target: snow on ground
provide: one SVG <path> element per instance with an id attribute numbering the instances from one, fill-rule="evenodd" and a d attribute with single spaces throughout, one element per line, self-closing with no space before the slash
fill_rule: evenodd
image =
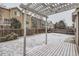
<path id="1" fill-rule="evenodd" d="M 46 36 L 49 36 L 47 37 L 48 41 L 47 39 L 48 42 L 46 43 L 51 44 L 56 44 L 62 42 L 64 42 L 64 40 L 70 37 L 74 37 L 74 35 L 70 35 L 62 34 L 54 33 L 50 33 Z M 37 45 L 37 46 L 43 44 L 45 44 L 45 37 L 46 39 L 45 34 L 39 34 L 37 35 L 32 36 L 25 38 L 27 39 L 27 43 L 26 43 L 28 47 L 33 47 Z"/>
<path id="2" fill-rule="evenodd" d="M 23 55 L 23 37 L 21 37 L 15 40 L 4 42 L 0 43 L 0 56 L 14 56 L 15 55 L 16 56 Z M 40 34 L 29 36 L 26 37 L 26 47 L 27 45 L 26 51 L 28 51 L 33 48 L 38 46 L 46 44 L 45 43 L 45 38 L 46 38 L 44 33 L 42 34 Z M 73 37 L 73 35 L 62 34 L 54 33 L 48 33 L 48 42 L 47 43 L 51 45 L 55 45 L 62 42 L 63 44 L 64 42 L 64 41 L 66 38 Z"/>

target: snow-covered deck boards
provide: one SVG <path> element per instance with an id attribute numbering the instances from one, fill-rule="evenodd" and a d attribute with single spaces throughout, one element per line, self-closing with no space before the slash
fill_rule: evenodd
<path id="1" fill-rule="evenodd" d="M 38 46 L 28 51 L 27 52 L 26 54 L 27 56 L 78 56 L 77 46 L 74 44 L 73 43 L 64 42 L 66 39 L 68 39 L 69 37 L 73 37 L 73 36 L 67 36 L 62 34 L 50 33 L 50 34 L 48 34 L 48 44 L 47 45 L 41 45 L 41 46 Z M 40 39 L 42 39 L 42 35 Z M 38 38 L 39 39 L 39 38 Z"/>
<path id="2" fill-rule="evenodd" d="M 69 43 L 60 43 L 60 44 L 55 46 L 45 45 L 37 47 L 36 47 L 32 49 L 28 52 L 25 54 L 28 56 L 78 56 L 78 53 L 76 45 Z"/>
<path id="3" fill-rule="evenodd" d="M 66 40 L 68 38 L 75 37 L 72 35 L 61 34 L 55 33 L 50 33 L 46 34 L 48 35 L 47 45 L 45 45 L 45 34 L 43 34 L 45 33 L 41 34 L 29 36 L 26 37 L 26 48 L 27 54 L 26 52 L 27 56 L 32 55 L 32 56 L 35 55 L 42 55 L 42 56 L 46 55 L 50 56 L 59 55 L 64 55 L 62 56 L 67 55 L 77 55 L 78 53 L 76 45 L 71 43 L 64 42 L 64 40 Z M 22 57 L 23 53 L 23 45 L 24 41 L 23 43 L 24 40 L 23 39 L 25 38 L 21 37 L 15 40 L 4 42 L 0 43 L 0 56 L 20 56 L 21 55 Z"/>

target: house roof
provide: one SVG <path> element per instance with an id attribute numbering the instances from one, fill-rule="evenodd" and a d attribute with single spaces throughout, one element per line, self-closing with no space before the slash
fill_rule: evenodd
<path id="1" fill-rule="evenodd" d="M 13 7 L 9 9 L 16 9 L 22 13 L 23 13 L 22 10 L 21 10 L 17 7 Z"/>
<path id="2" fill-rule="evenodd" d="M 0 7 L 0 9 L 10 10 L 8 8 L 4 7 Z"/>

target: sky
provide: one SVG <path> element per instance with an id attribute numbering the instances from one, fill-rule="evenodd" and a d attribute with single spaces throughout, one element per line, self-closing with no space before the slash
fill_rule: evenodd
<path id="1" fill-rule="evenodd" d="M 72 26 L 73 22 L 72 21 L 72 12 L 74 12 L 74 8 L 73 10 L 66 11 L 52 15 L 49 16 L 48 21 L 52 21 L 54 24 L 59 21 L 62 20 L 68 25 L 66 26 Z M 15 6 L 19 7 L 20 4 L 18 3 L 12 3 L 14 4 L 10 3 L 6 3 L 2 4 L 4 5 L 8 8 L 13 7 L 17 7 Z"/>
<path id="2" fill-rule="evenodd" d="M 71 9 L 73 10 L 66 11 L 52 15 L 49 16 L 48 20 L 50 20 L 54 23 L 59 22 L 57 21 L 63 20 L 66 24 L 68 26 L 72 26 L 73 22 L 72 21 L 72 12 L 76 11 L 74 10 L 76 9 Z"/>

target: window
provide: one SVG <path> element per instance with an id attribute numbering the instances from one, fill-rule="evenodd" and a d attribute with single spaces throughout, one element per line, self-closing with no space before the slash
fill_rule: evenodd
<path id="1" fill-rule="evenodd" d="M 1 21 L 2 17 L 0 14 L 0 19 Z"/>
<path id="2" fill-rule="evenodd" d="M 14 14 L 16 16 L 20 16 L 21 15 L 19 11 L 15 11 Z"/>
<path id="3" fill-rule="evenodd" d="M 28 20 L 27 22 L 26 20 L 26 24 L 29 24 Z"/>
<path id="4" fill-rule="evenodd" d="M 17 12 L 15 11 L 14 13 L 16 17 L 17 13 Z"/>

